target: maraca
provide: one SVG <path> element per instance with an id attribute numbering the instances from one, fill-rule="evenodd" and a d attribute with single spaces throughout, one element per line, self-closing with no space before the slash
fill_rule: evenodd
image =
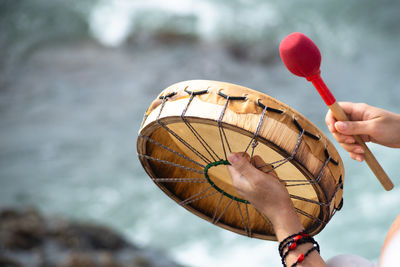
<path id="1" fill-rule="evenodd" d="M 335 118 L 339 121 L 349 121 L 348 117 L 339 104 L 337 103 L 335 98 L 320 76 L 321 55 L 319 49 L 312 40 L 303 34 L 296 32 L 289 35 L 282 40 L 279 49 L 282 60 L 289 71 L 298 76 L 304 77 L 314 85 L 325 102 L 332 112 Z M 365 152 L 364 157 L 368 165 L 385 189 L 389 191 L 394 187 L 392 182 L 369 149 L 359 135 L 354 136 L 356 143 L 362 146 Z"/>

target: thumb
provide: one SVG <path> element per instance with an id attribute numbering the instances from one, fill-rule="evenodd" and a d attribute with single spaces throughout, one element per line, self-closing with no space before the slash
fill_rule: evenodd
<path id="1" fill-rule="evenodd" d="M 228 155 L 228 159 L 234 169 L 243 176 L 248 177 L 252 177 L 250 176 L 256 175 L 258 170 L 251 164 L 249 160 L 249 156 L 247 154 L 239 153 L 233 153 Z"/>
<path id="2" fill-rule="evenodd" d="M 334 124 L 335 128 L 339 133 L 347 135 L 371 135 L 372 131 L 372 122 L 370 121 L 339 121 Z"/>

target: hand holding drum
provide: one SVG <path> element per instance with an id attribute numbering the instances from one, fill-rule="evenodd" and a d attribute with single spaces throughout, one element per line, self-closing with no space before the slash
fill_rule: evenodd
<path id="1" fill-rule="evenodd" d="M 311 39 L 301 33 L 292 33 L 285 38 L 281 43 L 279 48 L 281 57 L 283 62 L 290 72 L 300 77 L 304 77 L 309 81 L 311 81 L 335 117 L 339 121 L 348 121 L 349 119 L 328 88 L 322 79 L 320 75 L 321 54 L 318 48 Z M 393 188 L 393 184 L 370 150 L 366 145 L 360 136 L 356 135 L 354 138 L 357 144 L 361 145 L 364 151 L 365 151 L 364 156 L 367 163 L 384 188 L 388 191 Z"/>

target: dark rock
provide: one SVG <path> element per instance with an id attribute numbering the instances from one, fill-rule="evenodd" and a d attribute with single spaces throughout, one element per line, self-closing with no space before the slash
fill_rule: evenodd
<path id="1" fill-rule="evenodd" d="M 21 265 L 20 263 L 14 260 L 4 257 L 1 254 L 0 257 L 0 266 L 5 267 L 20 267 Z"/>
<path id="2" fill-rule="evenodd" d="M 7 249 L 23 249 L 21 250 L 31 249 L 40 246 L 44 237 L 45 231 L 42 218 L 35 210 L 29 209 L 22 212 L 8 209 L 0 211 L 0 247 Z"/>
<path id="3" fill-rule="evenodd" d="M 147 258 L 140 256 L 133 259 L 132 264 L 132 266 L 137 267 L 150 267 L 151 265 L 151 263 Z"/>
<path id="4" fill-rule="evenodd" d="M 70 253 L 67 257 L 64 262 L 61 263 L 60 267 L 95 267 L 99 266 L 110 267 L 116 267 L 120 265 L 114 263 L 111 258 L 111 261 L 106 263 L 107 264 L 98 264 L 98 263 L 95 258 L 90 255 L 86 253 L 76 252 L 72 253 Z"/>
<path id="5" fill-rule="evenodd" d="M 147 249 L 140 249 L 109 228 L 91 223 L 70 222 L 60 218 L 50 218 L 44 217 L 37 211 L 33 209 L 19 210 L 5 209 L 0 211 L 0 266 L 10 267 L 29 266 L 51 267 L 55 266 L 64 267 L 153 267 L 179 267 L 176 263 L 155 250 Z"/>
<path id="6" fill-rule="evenodd" d="M 70 223 L 64 227 L 60 227 L 49 234 L 59 242 L 59 243 L 68 248 L 82 250 L 82 249 L 105 250 L 103 249 L 114 251 L 123 248 L 124 246 L 128 246 L 127 242 L 118 235 L 105 227 L 92 224 Z"/>

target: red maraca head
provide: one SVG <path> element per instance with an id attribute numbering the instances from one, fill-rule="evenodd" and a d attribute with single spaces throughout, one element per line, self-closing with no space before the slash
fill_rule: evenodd
<path id="1" fill-rule="evenodd" d="M 290 34 L 282 40 L 279 47 L 280 55 L 283 62 L 290 72 L 298 76 L 305 77 L 309 77 L 320 73 L 321 55 L 319 49 L 311 39 L 301 33 L 296 32 L 291 34 Z"/>

